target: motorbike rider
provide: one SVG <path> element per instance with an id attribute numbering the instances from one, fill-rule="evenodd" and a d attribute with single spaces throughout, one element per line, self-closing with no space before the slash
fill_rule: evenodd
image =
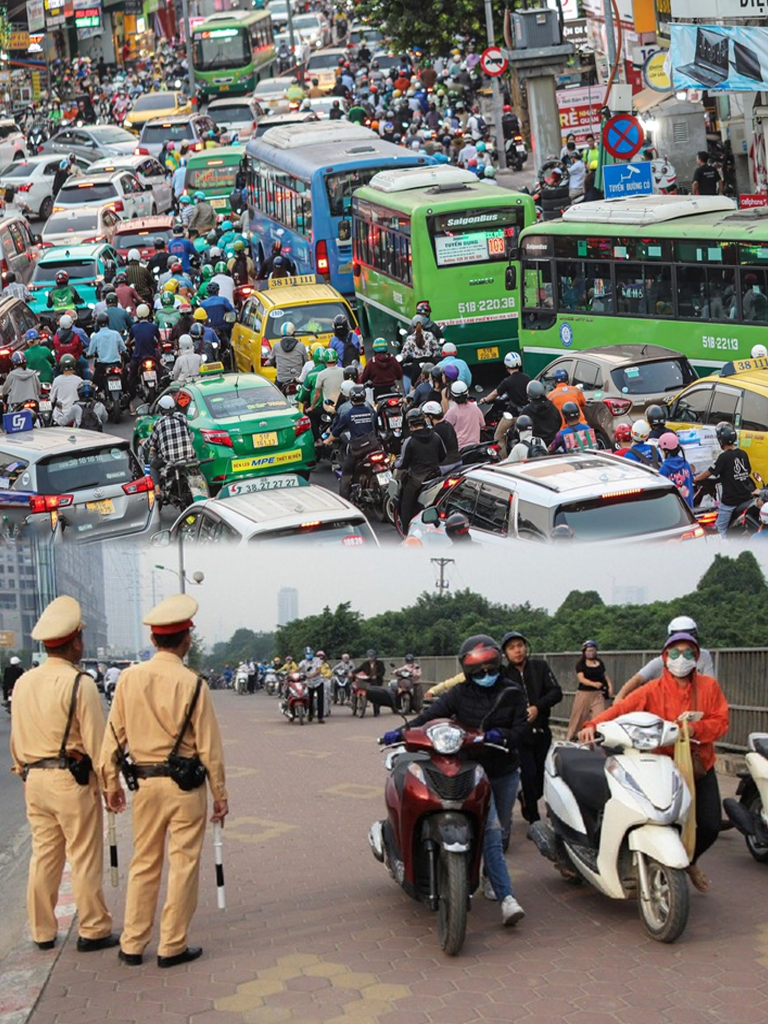
<path id="1" fill-rule="evenodd" d="M 142 361 L 152 359 L 159 365 L 160 359 L 159 346 L 161 340 L 158 326 L 150 320 L 151 312 L 148 306 L 143 303 L 136 308 L 137 321 L 130 327 L 129 338 L 132 344 L 127 385 L 127 391 L 132 401 L 135 396 L 138 385 L 139 372 Z"/>
<path id="2" fill-rule="evenodd" d="M 441 352 L 442 357 L 441 361 L 436 364 L 436 368 L 444 371 L 447 366 L 453 364 L 458 370 L 458 378 L 466 384 L 467 388 L 471 387 L 472 383 L 472 374 L 466 361 L 458 357 L 457 352 L 457 348 L 452 342 L 445 342 L 442 347 Z"/>
<path id="3" fill-rule="evenodd" d="M 125 273 L 128 283 L 132 285 L 143 301 L 151 305 L 155 293 L 156 281 L 152 272 L 140 262 L 140 252 L 133 247 L 128 254 L 128 263 Z"/>
<path id="4" fill-rule="evenodd" d="M 624 453 L 624 457 L 656 469 L 660 467 L 661 461 L 657 446 L 648 443 L 651 427 L 645 419 L 638 419 L 632 424 L 630 434 L 632 444 L 628 450 Z"/>
<path id="5" fill-rule="evenodd" d="M 168 262 L 171 256 L 166 249 L 166 242 L 163 237 L 158 236 L 154 239 L 153 244 L 155 251 L 154 255 L 148 260 L 147 265 L 148 270 L 154 275 L 156 268 L 159 276 L 163 274 L 167 271 Z"/>
<path id="6" fill-rule="evenodd" d="M 479 444 L 482 430 L 485 424 L 485 419 L 479 406 L 475 401 L 469 401 L 467 385 L 461 380 L 455 380 L 450 387 L 450 403 L 445 415 L 446 422 L 450 423 L 455 429 L 460 451 L 466 447 Z"/>
<path id="7" fill-rule="evenodd" d="M 227 269 L 237 288 L 254 282 L 256 278 L 255 264 L 247 250 L 245 242 L 241 239 L 236 239 L 233 244 L 234 254 L 227 263 Z"/>
<path id="8" fill-rule="evenodd" d="M 645 418 L 648 422 L 651 429 L 649 436 L 649 440 L 654 441 L 658 441 L 663 434 L 667 432 L 666 423 L 667 418 L 666 414 L 661 406 L 657 404 L 653 404 L 646 409 L 645 414 Z"/>
<path id="9" fill-rule="evenodd" d="M 170 463 L 191 461 L 196 458 L 191 432 L 184 412 L 178 408 L 175 399 L 170 395 L 164 395 L 158 400 L 157 407 L 159 415 L 153 426 L 147 442 L 150 470 L 154 485 L 156 495 L 160 496 L 160 490 L 164 467 Z"/>
<path id="10" fill-rule="evenodd" d="M 713 658 L 710 651 L 702 647 L 699 640 L 697 623 L 692 617 L 681 615 L 672 619 L 668 624 L 667 631 L 668 636 L 682 632 L 694 635 L 699 643 L 699 655 L 696 666 L 696 671 L 708 676 L 716 677 Z M 661 675 L 663 668 L 663 660 L 661 656 L 657 656 L 647 663 L 624 684 L 615 696 L 616 701 L 622 700 L 635 690 Z"/>
<path id="11" fill-rule="evenodd" d="M 586 398 L 582 389 L 570 385 L 567 370 L 557 367 L 552 376 L 555 386 L 548 394 L 548 398 L 558 409 L 561 413 L 561 426 L 565 427 L 568 425 L 562 412 L 563 406 L 568 402 L 575 403 L 579 410 L 580 422 L 587 423 L 584 413 L 586 406 Z"/>
<path id="12" fill-rule="evenodd" d="M 135 315 L 137 306 L 141 304 L 141 298 L 133 286 L 128 283 L 125 273 L 121 272 L 115 276 L 113 282 L 115 289 L 115 293 L 121 307 L 128 311 L 131 315 Z"/>
<path id="13" fill-rule="evenodd" d="M 685 456 L 677 434 L 672 431 L 666 431 L 658 438 L 658 448 L 664 459 L 659 470 L 660 474 L 672 480 L 681 495 L 691 509 L 693 508 L 695 487 L 694 482 L 693 471 Z"/>
<path id="14" fill-rule="evenodd" d="M 104 679 L 104 688 L 108 701 L 111 703 L 121 672 L 117 664 L 112 661 L 105 672 Z"/>
<path id="15" fill-rule="evenodd" d="M 598 448 L 595 431 L 582 420 L 582 414 L 576 402 L 565 402 L 560 410 L 565 426 L 557 432 L 549 450 L 554 453 L 559 452 L 582 451 Z"/>
<path id="16" fill-rule="evenodd" d="M 562 701 L 562 690 L 551 668 L 544 659 L 530 657 L 530 644 L 523 634 L 514 629 L 504 634 L 501 643 L 501 648 L 507 660 L 506 674 L 524 689 L 527 700 L 527 718 L 528 724 L 519 748 L 521 767 L 521 800 L 523 817 L 530 823 L 539 820 L 538 802 L 543 794 L 544 768 L 546 757 L 552 738 L 549 722 L 551 709 Z"/>
<path id="17" fill-rule="evenodd" d="M 646 711 L 668 721 L 677 721 L 682 713 L 692 710 L 704 712 L 701 720 L 688 724 L 694 763 L 696 830 L 695 848 L 687 872 L 694 887 L 703 894 L 709 890 L 709 881 L 697 863 L 702 854 L 715 842 L 721 829 L 720 795 L 715 769 L 715 742 L 727 733 L 729 726 L 729 710 L 727 701 L 715 678 L 699 672 L 696 666 L 700 653 L 699 641 L 693 633 L 680 632 L 669 635 L 662 650 L 663 668 L 662 674 L 584 724 L 578 740 L 583 743 L 594 742 L 596 725 L 634 711 Z M 659 756 L 674 756 L 674 748 L 668 747 L 652 752 Z"/>
<path id="18" fill-rule="evenodd" d="M 484 404 L 491 404 L 499 398 L 505 403 L 507 411 L 511 412 L 513 416 L 517 416 L 528 400 L 526 390 L 531 378 L 522 371 L 522 360 L 519 352 L 508 352 L 504 358 L 504 364 L 508 375 L 501 383 L 482 400 Z M 499 454 L 502 459 L 507 455 L 506 437 L 510 427 L 510 421 L 502 417 L 497 425 L 493 440 L 499 445 Z"/>
<path id="19" fill-rule="evenodd" d="M 195 352 L 192 338 L 187 333 L 179 338 L 179 354 L 175 360 L 171 376 L 173 380 L 183 384 L 199 374 L 203 359 L 202 355 Z"/>
<path id="20" fill-rule="evenodd" d="M 529 417 L 533 423 L 533 429 L 534 435 L 541 438 L 547 447 L 553 442 L 562 422 L 560 413 L 556 406 L 546 398 L 544 385 L 539 380 L 532 380 L 528 385 L 526 390 L 529 401 L 523 408 L 521 412 Z"/>
<path id="21" fill-rule="evenodd" d="M 324 724 L 325 703 L 324 694 L 324 677 L 321 673 L 322 661 L 309 645 L 304 652 L 304 657 L 298 667 L 298 671 L 304 674 L 307 683 L 309 700 L 308 715 L 308 720 L 312 722 L 316 710 L 319 723 Z"/>
<path id="22" fill-rule="evenodd" d="M 424 331 L 432 334 L 438 341 L 442 341 L 443 336 L 441 327 L 431 318 L 431 305 L 429 300 L 420 300 L 416 305 L 416 314 L 423 317 L 422 327 Z"/>
<path id="23" fill-rule="evenodd" d="M 528 415 L 522 414 L 516 419 L 514 429 L 518 438 L 507 458 L 501 461 L 508 463 L 514 463 L 529 459 L 542 457 L 548 455 L 548 449 L 542 440 L 533 434 L 533 422 Z"/>
<path id="24" fill-rule="evenodd" d="M 736 507 L 752 498 L 753 492 L 751 481 L 752 470 L 748 454 L 738 446 L 738 433 L 734 426 L 727 422 L 722 422 L 717 425 L 716 432 L 721 451 L 715 462 L 708 468 L 694 477 L 694 483 L 698 484 L 712 477 L 716 477 L 721 485 L 721 495 L 716 522 L 716 529 L 721 538 L 725 538 L 731 522 L 732 513 Z"/>
<path id="25" fill-rule="evenodd" d="M 9 660 L 8 665 L 4 668 L 2 680 L 2 692 L 4 705 L 8 708 L 11 700 L 14 686 L 17 681 L 25 671 L 18 656 L 12 656 Z"/>
<path id="26" fill-rule="evenodd" d="M 74 425 L 75 416 L 73 411 L 77 400 L 79 386 L 83 383 L 83 379 L 75 373 L 77 362 L 72 355 L 64 354 L 59 363 L 60 374 L 54 379 L 50 393 L 53 411 L 52 418 L 54 423 L 58 426 L 70 426 Z"/>
<path id="27" fill-rule="evenodd" d="M 296 328 L 292 321 L 288 321 L 282 325 L 280 330 L 281 338 L 272 348 L 271 352 L 266 361 L 268 365 L 276 366 L 276 386 L 284 391 L 286 386 L 297 379 L 304 365 L 309 358 L 305 347 L 296 336 Z"/>
<path id="28" fill-rule="evenodd" d="M 207 313 L 209 326 L 215 330 L 225 325 L 225 313 L 235 313 L 235 309 L 232 303 L 225 297 L 219 294 L 220 289 L 217 282 L 211 281 L 208 285 L 208 297 L 201 302 L 200 307 Z"/>
<path id="29" fill-rule="evenodd" d="M 358 363 L 361 355 L 361 347 L 359 335 L 351 331 L 347 317 L 339 313 L 333 320 L 333 336 L 327 346 L 333 349 L 338 353 L 339 363 L 342 368 Z"/>
<path id="30" fill-rule="evenodd" d="M 26 344 L 25 355 L 28 368 L 36 372 L 41 383 L 51 383 L 53 379 L 56 365 L 55 357 L 51 349 L 46 345 L 41 344 L 40 334 L 34 327 L 25 332 L 24 339 Z"/>
<path id="31" fill-rule="evenodd" d="M 82 334 L 76 330 L 73 316 L 69 313 L 64 313 L 60 318 L 57 332 L 53 335 L 53 348 L 54 354 L 60 366 L 62 358 L 66 355 L 71 355 L 76 361 L 80 376 L 84 379 L 91 377 L 85 354 L 85 348 Z M 87 334 L 84 338 L 88 341 Z"/>
<path id="32" fill-rule="evenodd" d="M 59 270 L 55 276 L 55 287 L 48 292 L 46 305 L 59 313 L 69 309 L 85 306 L 85 302 L 76 289 L 69 284 L 69 274 L 63 270 Z"/>
<path id="33" fill-rule="evenodd" d="M 96 317 L 97 330 L 92 334 L 86 355 L 87 359 L 96 359 L 93 378 L 96 389 L 103 389 L 105 372 L 110 366 L 122 365 L 122 356 L 128 353 L 120 332 L 111 329 L 109 325 L 109 317 L 107 313 L 99 313 Z"/>
<path id="34" fill-rule="evenodd" d="M 526 915 L 515 897 L 503 853 L 504 822 L 509 823 L 520 782 L 519 749 L 527 728 L 526 699 L 522 688 L 502 671 L 502 650 L 493 638 L 482 634 L 469 637 L 459 649 L 459 660 L 465 679 L 443 693 L 437 700 L 408 723 L 408 727 L 416 727 L 438 718 L 452 719 L 467 729 L 480 731 L 483 735 L 469 758 L 483 766 L 490 783 L 492 792 L 483 839 L 484 867 L 488 877 L 487 896 L 500 901 L 503 926 L 513 926 Z M 404 730 L 398 729 L 384 734 L 383 743 L 392 745 L 401 739 Z"/>
<path id="35" fill-rule="evenodd" d="M 170 257 L 175 257 L 181 263 L 184 273 L 189 273 L 190 269 L 190 258 L 197 255 L 194 246 L 185 235 L 185 228 L 183 222 L 177 221 L 173 227 L 173 238 L 168 242 L 167 249 Z"/>
<path id="36" fill-rule="evenodd" d="M 25 302 L 30 303 L 33 299 L 32 293 L 29 290 L 23 283 L 16 280 L 16 276 L 14 272 L 8 271 L 5 276 L 5 283 L 2 292 L 3 297 L 13 297 L 18 298 Z"/>
<path id="37" fill-rule="evenodd" d="M 332 701 L 336 701 L 338 689 L 338 680 L 345 681 L 348 685 L 351 679 L 353 669 L 353 665 L 349 653 L 344 652 L 341 657 L 341 660 L 332 668 L 331 693 Z"/>
<path id="38" fill-rule="evenodd" d="M 435 434 L 441 438 L 446 449 L 446 454 L 441 463 L 442 470 L 458 464 L 460 460 L 458 439 L 453 425 L 445 420 L 443 407 L 438 401 L 430 400 L 421 405 L 421 410 Z"/>
<path id="39" fill-rule="evenodd" d="M 366 659 L 357 666 L 353 671 L 353 675 L 362 674 L 368 676 L 368 681 L 366 684 L 366 689 L 370 686 L 384 686 L 385 667 L 384 663 L 381 659 L 377 658 L 377 653 L 375 649 L 371 648 L 366 651 Z M 378 703 L 373 703 L 373 713 L 374 717 L 378 717 L 381 709 Z"/>
<path id="40" fill-rule="evenodd" d="M 198 190 L 193 194 L 194 206 L 188 224 L 190 230 L 194 229 L 201 235 L 206 234 L 215 227 L 216 219 L 216 215 L 212 206 L 208 201 L 204 192 Z"/>
<path id="41" fill-rule="evenodd" d="M 15 351 L 11 358 L 12 367 L 3 384 L 2 395 L 6 401 L 6 409 L 12 409 L 28 401 L 39 401 L 40 393 L 40 384 L 36 371 L 27 367 L 25 354 L 21 351 Z"/>
<path id="42" fill-rule="evenodd" d="M 108 294 L 106 298 L 106 311 L 108 318 L 108 326 L 113 330 L 125 335 L 129 331 L 133 321 L 126 309 L 119 305 L 119 301 L 117 293 L 113 291 Z"/>
<path id="43" fill-rule="evenodd" d="M 78 386 L 77 399 L 73 408 L 74 420 L 74 426 L 101 432 L 108 419 L 107 409 L 97 394 L 94 384 L 90 381 L 84 381 Z"/>
<path id="44" fill-rule="evenodd" d="M 325 350 L 320 343 L 315 343 L 311 353 L 311 358 L 304 365 L 298 378 L 300 385 L 297 395 L 297 401 L 305 411 L 311 406 L 314 397 L 316 380 L 325 367 L 324 354 Z"/>
<path id="45" fill-rule="evenodd" d="M 160 330 L 172 328 L 179 322 L 181 316 L 180 311 L 176 307 L 177 298 L 171 291 L 164 290 L 160 295 L 160 308 L 155 310 L 155 322 Z"/>
<path id="46" fill-rule="evenodd" d="M 423 702 L 422 670 L 420 665 L 415 659 L 413 654 L 409 653 L 405 655 L 403 664 L 397 667 L 394 671 L 395 679 L 389 684 L 395 696 L 400 682 L 399 672 L 409 672 L 410 687 L 412 698 L 412 707 L 415 712 L 420 712 Z"/>
<path id="47" fill-rule="evenodd" d="M 383 394 L 401 389 L 403 373 L 400 363 L 389 354 L 387 341 L 383 338 L 376 338 L 372 344 L 373 358 L 367 362 L 360 379 L 362 385 L 371 384 L 375 398 Z"/>
<path id="48" fill-rule="evenodd" d="M 366 456 L 378 443 L 376 437 L 376 413 L 366 402 L 365 388 L 361 385 L 355 385 L 350 392 L 350 409 L 335 417 L 331 425 L 330 432 L 324 443 L 330 446 L 344 434 L 348 434 L 349 441 L 342 465 L 342 473 L 339 492 L 341 497 L 349 500 L 353 480 L 358 466 Z"/>
<path id="49" fill-rule="evenodd" d="M 417 510 L 417 497 L 426 479 L 432 479 L 440 476 L 440 465 L 448 453 L 442 438 L 429 427 L 421 409 L 410 409 L 405 416 L 410 435 L 404 440 L 400 454 L 395 463 L 401 483 L 399 506 L 399 512 L 403 533 L 407 533 L 408 527 Z"/>
<path id="50" fill-rule="evenodd" d="M 263 261 L 259 269 L 258 276 L 258 280 L 267 280 L 274 269 L 274 261 L 276 257 L 281 257 L 284 265 L 290 275 L 295 276 L 296 272 L 296 268 L 295 264 L 288 254 L 283 252 L 281 240 L 275 240 L 272 244 L 271 254 Z"/>
<path id="51" fill-rule="evenodd" d="M 215 283 L 219 284 L 219 289 L 220 295 L 224 296 L 232 303 L 234 303 L 234 282 L 227 270 L 227 264 L 219 258 L 214 265 L 214 276 L 210 279 L 210 284 Z"/>

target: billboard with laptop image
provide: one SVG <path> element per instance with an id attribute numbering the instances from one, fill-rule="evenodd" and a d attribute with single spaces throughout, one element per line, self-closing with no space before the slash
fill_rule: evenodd
<path id="1" fill-rule="evenodd" d="M 677 90 L 688 89 L 706 89 L 711 92 L 754 91 L 768 89 L 768 28 L 755 26 L 672 24 L 670 58 L 673 88 Z"/>

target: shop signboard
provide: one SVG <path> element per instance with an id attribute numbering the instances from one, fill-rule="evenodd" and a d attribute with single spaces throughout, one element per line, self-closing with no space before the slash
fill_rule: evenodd
<path id="1" fill-rule="evenodd" d="M 768 29 L 757 26 L 695 24 L 673 24 L 671 40 L 672 85 L 675 90 L 705 89 L 709 92 L 756 92 L 768 89 Z"/>
<path id="2" fill-rule="evenodd" d="M 768 4 L 763 0 L 671 0 L 671 13 L 673 18 L 687 21 L 693 19 L 700 21 L 704 19 L 718 20 L 723 19 L 754 19 L 765 18 L 768 13 Z"/>
<path id="3" fill-rule="evenodd" d="M 43 0 L 27 0 L 26 8 L 28 25 L 30 33 L 44 30 L 45 26 L 45 10 Z"/>
<path id="4" fill-rule="evenodd" d="M 562 139 L 564 144 L 568 134 L 575 134 L 577 146 L 584 146 L 589 135 L 598 136 L 600 131 L 600 111 L 603 103 L 604 89 L 597 86 L 579 87 L 557 90 L 556 95 L 559 113 Z"/>

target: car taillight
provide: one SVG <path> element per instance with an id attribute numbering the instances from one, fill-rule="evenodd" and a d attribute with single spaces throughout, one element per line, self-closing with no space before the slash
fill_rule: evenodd
<path id="1" fill-rule="evenodd" d="M 105 240 L 106 236 L 104 235 L 100 235 L 84 239 L 82 244 L 93 243 L 97 243 Z"/>
<path id="2" fill-rule="evenodd" d="M 325 275 L 329 274 L 330 268 L 327 250 L 327 244 L 325 240 L 320 240 L 316 246 L 316 269 L 318 274 Z"/>
<path id="3" fill-rule="evenodd" d="M 149 151 L 145 148 L 141 147 L 137 147 L 134 151 L 134 155 L 150 155 Z"/>
<path id="4" fill-rule="evenodd" d="M 258 126 L 258 123 L 255 119 L 252 123 L 252 130 L 254 131 L 256 130 Z"/>
<path id="5" fill-rule="evenodd" d="M 612 416 L 619 416 L 628 413 L 632 406 L 632 401 L 628 399 L 618 398 L 604 398 L 603 403 L 608 409 Z"/>
<path id="6" fill-rule="evenodd" d="M 207 443 L 217 445 L 233 448 L 233 442 L 231 437 L 226 430 L 202 429 L 200 431 L 202 440 Z"/>
<path id="7" fill-rule="evenodd" d="M 26 193 L 30 191 L 32 187 L 32 182 L 18 186 L 17 191 Z"/>
<path id="8" fill-rule="evenodd" d="M 681 535 L 681 540 L 697 539 L 703 537 L 705 532 L 701 526 L 698 526 L 693 529 L 685 532 Z"/>
<path id="9" fill-rule="evenodd" d="M 36 513 L 41 513 L 54 511 L 60 508 L 68 506 L 73 503 L 73 495 L 34 495 L 29 497 L 29 503 L 31 512 Z"/>
<path id="10" fill-rule="evenodd" d="M 126 495 L 134 495 L 154 490 L 154 485 L 151 476 L 146 475 L 121 487 Z"/>
<path id="11" fill-rule="evenodd" d="M 442 489 L 446 489 L 454 486 L 460 482 L 461 478 L 448 478 L 443 482 Z"/>
<path id="12" fill-rule="evenodd" d="M 116 212 L 124 212 L 124 205 L 121 199 L 118 199 L 111 204 L 111 209 Z"/>
<path id="13" fill-rule="evenodd" d="M 315 521 L 308 521 L 300 523 L 300 529 L 304 530 L 309 529 L 313 529 L 319 527 L 321 523 L 320 519 Z"/>
<path id="14" fill-rule="evenodd" d="M 195 142 L 190 148 L 195 151 L 199 151 L 203 150 L 204 146 L 204 143 L 200 142 Z"/>
<path id="15" fill-rule="evenodd" d="M 696 516 L 700 525 L 709 527 L 713 527 L 716 522 L 718 514 L 717 509 L 710 512 L 705 512 Z"/>
<path id="16" fill-rule="evenodd" d="M 40 244 L 40 248 L 49 248 L 54 247 L 54 243 L 48 242 L 43 240 Z M 31 288 L 33 289 L 43 287 L 38 285 L 32 285 Z"/>
<path id="17" fill-rule="evenodd" d="M 10 269 L 7 260 L 3 257 L 0 261 L 0 276 L 5 279 Z"/>
<path id="18" fill-rule="evenodd" d="M 306 416 L 301 416 L 294 425 L 295 437 L 298 437 L 304 433 L 311 429 L 311 420 Z"/>

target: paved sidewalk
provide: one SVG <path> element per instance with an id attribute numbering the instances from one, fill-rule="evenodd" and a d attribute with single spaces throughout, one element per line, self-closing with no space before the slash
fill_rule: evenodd
<path id="1" fill-rule="evenodd" d="M 634 903 L 616 904 L 583 887 L 568 886 L 525 838 L 524 824 L 517 820 L 509 857 L 518 897 L 529 914 L 514 930 L 501 928 L 498 906 L 475 895 L 464 951 L 456 958 L 444 958 L 437 943 L 435 915 L 407 898 L 370 854 L 366 836 L 370 821 L 382 815 L 384 770 L 374 738 L 395 721 L 389 713 L 359 722 L 344 708 L 323 725 L 294 726 L 278 715 L 276 701 L 261 693 L 249 698 L 221 692 L 215 698 L 225 736 L 233 814 L 224 832 L 227 911 L 217 911 L 210 829 L 204 856 L 201 899 L 189 941 L 206 949 L 201 961 L 165 972 L 156 969 L 154 943 L 142 968 L 127 968 L 117 961 L 115 951 L 84 955 L 74 949 L 74 932 L 60 953 L 31 1019 L 32 1024 L 452 1024 L 488 1021 L 564 1024 L 763 1024 L 768 1003 L 768 929 L 764 913 L 768 868 L 755 864 L 738 834 L 727 832 L 703 862 L 714 883 L 708 896 L 693 895 L 688 930 L 677 944 L 665 947 L 645 937 Z M 129 819 L 120 820 L 122 880 L 129 858 Z M 125 887 L 108 891 L 119 922 Z"/>

